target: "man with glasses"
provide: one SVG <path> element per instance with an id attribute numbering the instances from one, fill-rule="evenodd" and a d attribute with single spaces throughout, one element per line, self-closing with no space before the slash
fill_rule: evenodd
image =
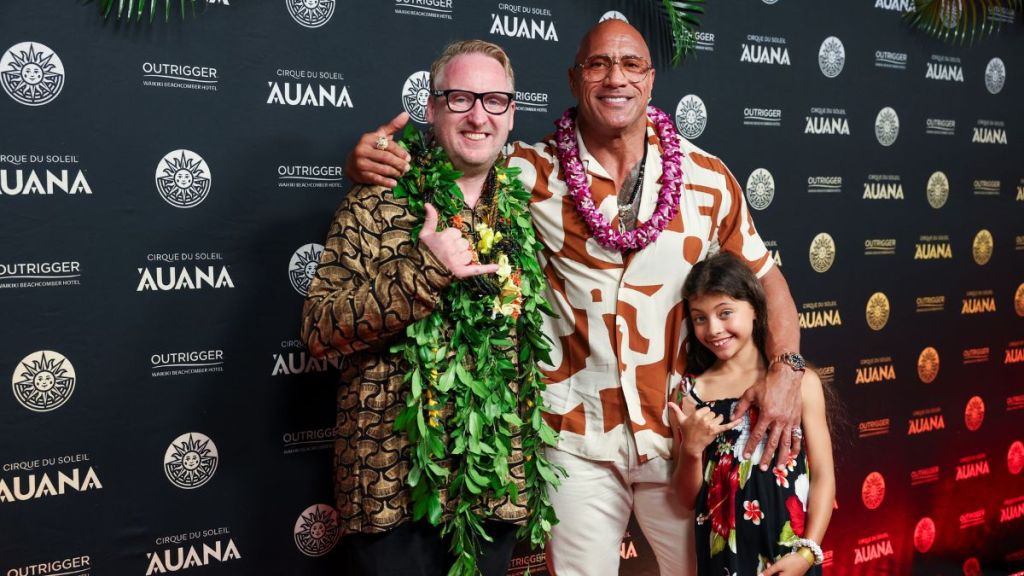
<path id="1" fill-rule="evenodd" d="M 557 448 L 548 451 L 551 462 L 563 466 L 569 475 L 550 496 L 559 518 L 548 547 L 548 564 L 557 576 L 613 576 L 618 574 L 619 545 L 633 512 L 656 554 L 662 576 L 694 575 L 693 518 L 683 511 L 671 489 L 673 439 L 666 408 L 685 371 L 685 307 L 681 286 L 693 264 L 723 249 L 737 255 L 761 278 L 769 303 L 769 377 L 748 390 L 733 415 L 741 418 L 752 403 L 759 407 L 759 418 L 746 445 L 736 447 L 736 454 L 767 469 L 774 455 L 780 467 L 799 449 L 800 381 L 802 374 L 796 309 L 786 283 L 756 231 L 739 185 L 722 161 L 680 138 L 666 114 L 649 106 L 655 76 L 646 42 L 635 28 L 617 19 L 595 25 L 584 37 L 567 76 L 578 106 L 559 119 L 557 134 L 536 145 L 517 143 L 509 164 L 522 170 L 520 178 L 532 194 L 531 213 L 544 249 L 542 262 L 550 284 L 548 296 L 558 315 L 544 326 L 555 343 L 551 365 L 544 365 L 551 424 L 560 433 Z M 363 137 L 346 164 L 346 173 L 355 181 L 385 181 L 400 174 L 407 162 L 400 154 L 379 154 L 366 144 L 404 124 L 403 117 Z M 767 445 L 757 448 L 768 433 Z"/>
<path id="2" fill-rule="evenodd" d="M 334 216 L 321 261 L 305 302 L 302 337 L 315 357 L 344 357 L 342 380 L 338 395 L 335 459 L 336 507 L 340 515 L 342 555 L 349 564 L 343 574 L 445 576 L 456 560 L 448 552 L 452 540 L 425 520 L 414 521 L 409 480 L 411 452 L 419 448 L 394 423 L 405 406 L 409 387 L 402 379 L 410 367 L 405 357 L 391 348 L 405 339 L 407 327 L 433 313 L 450 285 L 499 271 L 499 264 L 479 264 L 463 231 L 452 227 L 437 231 L 438 211 L 428 202 L 422 219 L 411 214 L 409 197 L 378 186 L 357 186 L 349 192 Z M 466 202 L 459 216 L 466 222 L 488 222 L 494 207 L 494 166 L 514 124 L 513 73 L 507 55 L 496 45 L 477 40 L 451 43 L 431 68 L 432 95 L 426 110 L 435 138 L 461 176 L 454 180 Z M 480 507 L 489 541 L 481 538 L 475 565 L 484 576 L 505 576 L 519 527 L 527 519 L 530 494 L 524 478 L 524 447 L 516 436 L 506 463 L 513 492 L 487 492 Z M 444 491 L 451 487 L 442 487 L 441 503 L 448 519 L 458 502 L 445 502 Z M 492 354 L 508 353 L 510 365 L 517 363 L 514 344 Z M 437 416 L 459 410 L 454 404 L 436 407 Z M 451 319 L 442 308 L 442 331 L 450 331 Z M 546 488 L 542 481 L 530 488 L 542 496 Z M 495 334 L 495 339 L 516 339 L 516 335 Z M 412 231 L 422 224 L 416 244 Z M 508 383 L 514 396 L 518 383 Z"/>

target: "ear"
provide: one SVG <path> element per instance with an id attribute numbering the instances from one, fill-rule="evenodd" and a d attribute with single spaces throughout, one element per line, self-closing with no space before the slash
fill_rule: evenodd
<path id="1" fill-rule="evenodd" d="M 507 110 L 508 118 L 508 129 L 510 133 L 513 130 L 514 124 L 514 114 L 516 109 L 516 105 L 514 101 L 510 105 L 508 112 Z"/>
<path id="2" fill-rule="evenodd" d="M 432 96 L 428 98 L 426 109 L 426 119 L 428 124 L 433 125 L 434 123 L 435 110 L 434 108 L 435 104 L 439 99 Z"/>
<path id="3" fill-rule="evenodd" d="M 577 88 L 578 88 L 576 77 L 574 75 L 575 67 L 570 67 L 567 71 L 567 75 L 569 83 L 570 90 L 575 99 L 578 100 L 579 98 L 578 92 Z"/>

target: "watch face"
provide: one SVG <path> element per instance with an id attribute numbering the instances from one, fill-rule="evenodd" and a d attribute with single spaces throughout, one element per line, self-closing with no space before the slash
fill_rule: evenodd
<path id="1" fill-rule="evenodd" d="M 799 353 L 787 353 L 780 356 L 780 361 L 784 362 L 796 370 L 800 370 L 805 369 L 805 360 Z"/>

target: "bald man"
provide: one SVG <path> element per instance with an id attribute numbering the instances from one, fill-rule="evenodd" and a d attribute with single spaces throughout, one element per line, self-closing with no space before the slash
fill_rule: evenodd
<path id="1" fill-rule="evenodd" d="M 761 415 L 743 454 L 747 459 L 764 436 L 769 440 L 760 464 L 765 470 L 776 453 L 780 464 L 800 443 L 792 429 L 799 424 L 801 364 L 797 313 L 787 285 L 755 229 L 738 182 L 720 160 L 676 135 L 674 144 L 656 129 L 670 120 L 649 107 L 655 76 L 648 45 L 638 31 L 624 21 L 610 20 L 594 26 L 582 40 L 567 79 L 578 106 L 570 114 L 576 147 L 564 146 L 554 135 L 537 144 L 515 143 L 508 163 L 521 169 L 520 179 L 532 193 L 531 214 L 544 249 L 541 261 L 550 284 L 547 296 L 558 316 L 546 319 L 545 331 L 554 340 L 551 365 L 544 365 L 549 422 L 560 433 L 557 448 L 549 450 L 549 459 L 569 473 L 559 489 L 549 494 L 560 521 L 554 528 L 548 551 L 549 570 L 558 576 L 617 576 L 620 543 L 633 512 L 656 555 L 662 576 L 695 575 L 693 519 L 678 503 L 671 485 L 673 444 L 666 406 L 685 372 L 686 337 L 682 284 L 693 263 L 724 249 L 737 255 L 760 277 L 768 297 L 771 365 L 767 380 L 752 388 L 737 407 L 735 418 L 756 403 Z M 406 120 L 401 116 L 362 138 L 347 163 L 347 172 L 354 181 L 390 185 L 408 164 L 395 145 L 382 152 L 372 149 L 377 137 L 393 133 Z M 627 248 L 600 241 L 610 231 L 624 234 L 646 225 L 660 209 L 662 187 L 682 171 L 678 209 L 653 241 Z M 558 154 L 575 148 L 586 177 L 568 179 L 581 189 L 571 192 Z M 579 193 L 588 191 L 606 229 L 583 217 L 588 208 L 576 206 Z"/>

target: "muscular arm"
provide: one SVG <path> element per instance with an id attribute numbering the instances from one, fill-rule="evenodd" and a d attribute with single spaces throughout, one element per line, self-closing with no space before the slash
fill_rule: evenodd
<path id="1" fill-rule="evenodd" d="M 747 390 L 734 411 L 733 418 L 738 418 L 754 403 L 760 408 L 760 416 L 743 452 L 748 459 L 762 438 L 768 433 L 768 441 L 760 463 L 761 470 L 766 470 L 774 454 L 778 465 L 784 465 L 789 454 L 799 451 L 801 439 L 791 436 L 791 428 L 800 424 L 801 410 L 801 373 L 780 362 L 770 366 L 766 379 Z M 769 359 L 783 352 L 798 352 L 800 339 L 798 316 L 787 282 L 777 267 L 773 267 L 761 280 L 766 294 L 768 313 L 768 337 L 766 346 Z"/>
<path id="2" fill-rule="evenodd" d="M 798 316 L 795 304 L 790 292 L 788 284 L 778 267 L 773 267 L 761 280 L 766 294 L 769 320 L 768 325 L 768 335 L 766 346 L 769 357 L 773 357 L 783 352 L 798 352 L 800 348 L 800 337 Z"/>
<path id="3" fill-rule="evenodd" d="M 404 207 L 382 197 L 380 189 L 356 188 L 350 192 L 335 215 L 320 264 L 304 305 L 302 337 L 312 355 L 318 357 L 345 355 L 382 346 L 412 323 L 428 315 L 436 304 L 442 291 L 451 281 L 449 273 L 423 245 L 413 245 L 409 236 L 412 224 Z"/>

